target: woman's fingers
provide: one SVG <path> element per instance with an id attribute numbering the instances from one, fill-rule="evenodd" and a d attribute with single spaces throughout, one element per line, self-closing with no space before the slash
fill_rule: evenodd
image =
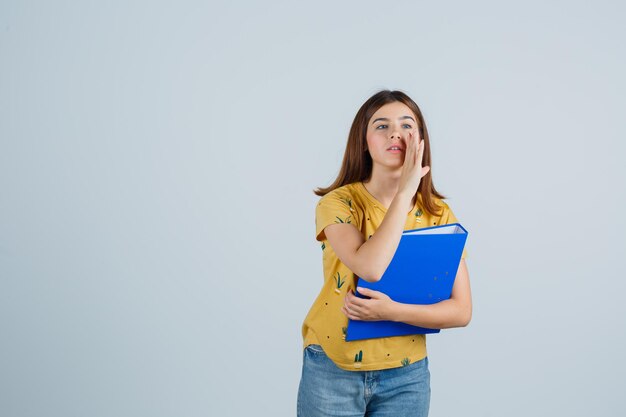
<path id="1" fill-rule="evenodd" d="M 348 304 L 344 304 L 346 305 L 342 306 L 342 310 L 345 314 L 351 318 L 354 318 L 361 317 L 361 313 L 360 309 L 353 307 L 355 306 L 349 306 Z"/>
<path id="2" fill-rule="evenodd" d="M 341 310 L 343 314 L 347 316 L 348 318 L 353 319 L 355 318 L 351 315 L 351 314 L 346 308 L 345 306 L 342 306 Z"/>
<path id="3" fill-rule="evenodd" d="M 345 302 L 344 307 L 350 312 L 354 314 L 362 314 L 365 307 L 363 300 L 350 293 L 348 293 L 345 298 Z"/>
<path id="4" fill-rule="evenodd" d="M 417 165 L 421 162 L 420 157 L 421 141 L 418 139 L 416 139 L 415 150 L 415 165 Z"/>
<path id="5" fill-rule="evenodd" d="M 428 172 L 430 168 L 429 166 L 424 166 L 422 167 L 423 162 L 424 146 L 425 148 L 424 141 L 422 141 L 422 144 L 421 149 L 419 153 L 419 165 L 421 168 L 420 178 L 424 177 Z"/>
<path id="6" fill-rule="evenodd" d="M 421 140 L 420 143 L 418 154 L 418 162 L 420 167 L 421 167 L 423 158 L 424 149 L 425 145 L 423 140 Z"/>
<path id="7" fill-rule="evenodd" d="M 401 184 L 402 188 L 414 192 L 419 186 L 420 176 L 422 168 L 419 156 L 420 146 L 419 133 L 415 130 L 408 132 L 401 177 Z"/>
<path id="8" fill-rule="evenodd" d="M 350 306 L 361 306 L 363 302 L 362 299 L 354 295 L 352 292 L 348 292 L 346 296 L 346 303 Z"/>
<path id="9" fill-rule="evenodd" d="M 358 309 L 358 307 L 353 304 L 349 303 L 351 302 L 346 302 L 343 306 L 347 311 L 351 313 L 355 313 Z"/>
<path id="10" fill-rule="evenodd" d="M 354 320 L 359 320 L 359 317 L 349 312 L 344 308 L 342 308 L 342 311 L 349 319 Z"/>
<path id="11" fill-rule="evenodd" d="M 417 140 L 413 134 L 412 132 L 409 133 L 410 137 L 410 141 L 407 145 L 407 153 L 408 161 L 412 164 L 408 167 L 412 169 L 414 165 L 416 160 L 417 148 Z"/>

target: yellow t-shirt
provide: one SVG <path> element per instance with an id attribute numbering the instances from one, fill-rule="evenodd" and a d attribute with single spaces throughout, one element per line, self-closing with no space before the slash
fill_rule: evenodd
<path id="1" fill-rule="evenodd" d="M 356 288 L 356 277 L 339 259 L 329 244 L 323 231 L 326 226 L 337 223 L 351 223 L 368 239 L 373 235 L 381 223 L 387 211 L 385 207 L 372 196 L 361 182 L 355 182 L 338 188 L 321 197 L 316 207 L 316 240 L 322 242 L 324 282 L 322 289 L 309 311 L 302 325 L 303 347 L 313 344 L 321 345 L 328 357 L 340 368 L 353 371 L 378 370 L 404 366 L 422 359 L 427 355 L 425 334 L 421 334 L 369 339 L 345 342 L 348 319 L 341 310 L 347 291 Z M 449 205 L 437 197 L 434 201 L 437 205 L 442 207 L 440 216 L 431 216 L 420 207 L 421 195 L 407 216 L 404 230 L 408 230 L 458 222 Z M 467 256 L 464 248 L 462 258 Z"/>

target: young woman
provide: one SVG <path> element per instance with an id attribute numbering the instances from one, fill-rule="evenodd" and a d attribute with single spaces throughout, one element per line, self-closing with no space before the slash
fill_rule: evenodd
<path id="1" fill-rule="evenodd" d="M 324 285 L 304 320 L 302 331 L 304 342 L 303 365 L 297 400 L 298 416 L 427 416 L 430 402 L 430 377 L 425 334 L 369 339 L 349 342 L 345 341 L 348 320 L 393 320 L 423 327 L 440 329 L 465 326 L 470 322 L 472 309 L 469 279 L 464 249 L 450 299 L 429 305 L 412 305 L 395 302 L 383 293 L 359 288 L 360 293 L 370 298 L 364 299 L 354 296 L 355 275 L 370 282 L 380 279 L 392 259 L 404 230 L 458 222 L 443 196 L 435 190 L 432 179 L 429 137 L 421 111 L 414 101 L 401 91 L 383 90 L 370 97 L 359 109 L 352 124 L 340 172 L 331 187 L 318 189 L 314 192 L 322 197 L 316 207 L 316 240 L 322 242 Z"/>

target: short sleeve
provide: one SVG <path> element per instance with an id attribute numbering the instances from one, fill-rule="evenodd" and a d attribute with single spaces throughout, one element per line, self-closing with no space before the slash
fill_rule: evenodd
<path id="1" fill-rule="evenodd" d="M 443 224 L 460 223 L 456 217 L 454 213 L 448 204 L 445 204 L 444 209 L 441 220 L 441 224 Z M 465 259 L 466 257 L 466 249 L 467 243 L 466 241 L 466 245 L 463 250 L 462 254 L 461 259 Z"/>
<path id="2" fill-rule="evenodd" d="M 325 240 L 324 228 L 329 225 L 343 223 L 356 225 L 356 211 L 353 206 L 352 200 L 349 194 L 345 194 L 332 191 L 320 199 L 316 207 L 315 215 L 316 233 L 316 240 L 321 241 Z"/>

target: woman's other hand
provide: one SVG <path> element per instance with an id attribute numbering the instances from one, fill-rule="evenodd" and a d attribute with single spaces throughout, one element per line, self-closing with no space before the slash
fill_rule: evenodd
<path id="1" fill-rule="evenodd" d="M 356 288 L 360 294 L 371 298 L 365 299 L 358 297 L 350 289 L 345 298 L 345 303 L 341 310 L 348 318 L 354 320 L 371 321 L 392 320 L 392 316 L 394 309 L 395 302 L 388 296 L 381 292 L 365 288 Z"/>

